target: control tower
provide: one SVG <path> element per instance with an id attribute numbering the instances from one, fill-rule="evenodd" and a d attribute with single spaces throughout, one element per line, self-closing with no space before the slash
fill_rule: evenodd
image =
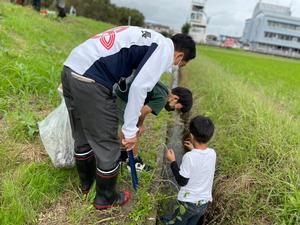
<path id="1" fill-rule="evenodd" d="M 205 43 L 206 41 L 206 34 L 207 20 L 206 15 L 204 10 L 206 2 L 206 0 L 192 0 L 191 8 L 190 21 L 190 26 L 189 35 L 193 38 L 196 43 Z"/>

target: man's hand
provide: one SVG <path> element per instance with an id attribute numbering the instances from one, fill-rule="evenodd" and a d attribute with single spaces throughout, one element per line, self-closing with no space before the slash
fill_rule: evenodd
<path id="1" fill-rule="evenodd" d="M 123 144 L 126 149 L 128 151 L 134 148 L 134 147 L 138 140 L 137 136 L 135 136 L 135 137 L 127 139 L 125 138 L 122 139 L 122 146 Z"/>
<path id="2" fill-rule="evenodd" d="M 140 138 L 142 135 L 145 131 L 145 127 L 142 125 L 137 128 L 139 128 L 138 135 Z"/>
<path id="3" fill-rule="evenodd" d="M 166 157 L 168 161 L 172 162 L 176 161 L 175 153 L 174 153 L 173 149 L 169 149 L 167 150 L 166 151 Z"/>
<path id="4" fill-rule="evenodd" d="M 193 144 L 189 141 L 184 141 L 184 145 L 190 152 L 193 148 L 194 150 L 194 148 Z"/>

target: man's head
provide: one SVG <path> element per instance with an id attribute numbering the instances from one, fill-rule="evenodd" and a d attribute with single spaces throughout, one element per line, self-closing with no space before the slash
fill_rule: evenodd
<path id="1" fill-rule="evenodd" d="M 186 65 L 190 60 L 195 58 L 196 56 L 196 48 L 194 40 L 189 36 L 185 34 L 177 34 L 173 36 L 172 35 L 171 39 L 173 42 L 175 50 L 174 53 L 174 65 L 179 65 L 177 66 L 182 67 Z"/>
<path id="2" fill-rule="evenodd" d="M 214 132 L 214 125 L 211 119 L 207 117 L 203 116 L 195 116 L 190 122 L 189 130 L 190 130 L 192 141 L 192 143 L 196 141 L 199 144 L 204 144 L 208 143 L 213 136 Z"/>
<path id="3" fill-rule="evenodd" d="M 182 87 L 177 87 L 172 89 L 168 96 L 168 101 L 165 107 L 166 110 L 169 111 L 179 110 L 182 112 L 188 112 L 192 108 L 193 102 L 192 93 L 189 89 Z"/>

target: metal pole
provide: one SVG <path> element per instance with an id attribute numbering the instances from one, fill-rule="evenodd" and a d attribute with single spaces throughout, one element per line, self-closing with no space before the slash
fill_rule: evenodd
<path id="1" fill-rule="evenodd" d="M 134 189 L 137 190 L 138 184 L 138 180 L 135 164 L 134 159 L 133 150 L 131 150 L 126 153 L 128 153 L 129 161 L 130 168 L 132 180 L 132 184 Z"/>
<path id="2" fill-rule="evenodd" d="M 131 23 L 131 16 L 128 16 L 128 24 L 130 27 Z"/>

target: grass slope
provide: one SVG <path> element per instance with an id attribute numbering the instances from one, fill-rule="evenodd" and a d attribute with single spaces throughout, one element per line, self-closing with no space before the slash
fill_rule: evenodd
<path id="1" fill-rule="evenodd" d="M 128 207 L 100 212 L 94 210 L 92 206 L 93 192 L 86 200 L 78 192 L 78 179 L 75 169 L 67 170 L 57 169 L 53 167 L 39 140 L 37 127 L 36 123 L 57 106 L 60 100 L 56 90 L 60 82 L 60 73 L 64 61 L 72 49 L 85 40 L 94 35 L 113 26 L 111 25 L 78 17 L 74 18 L 68 17 L 63 20 L 39 15 L 30 8 L 25 8 L 0 2 L 0 78 L 1 82 L 0 93 L 0 225 L 15 224 L 97 224 L 138 224 L 145 223 L 155 207 L 155 195 L 150 191 L 155 184 L 154 179 L 154 172 L 140 174 L 140 181 L 141 185 L 138 192 L 133 195 L 134 199 Z M 164 141 L 165 123 L 169 114 L 163 113 L 158 119 L 151 117 L 148 123 L 149 131 L 148 136 L 142 140 L 141 148 L 148 150 L 142 153 L 150 165 L 155 166 L 157 146 Z M 131 184 L 130 176 L 126 168 L 123 168 L 120 179 L 121 186 L 128 188 Z"/>
<path id="2" fill-rule="evenodd" d="M 299 63 L 293 60 L 289 60 L 239 52 L 203 47 L 199 47 L 198 52 L 198 57 L 186 71 L 185 84 L 189 86 L 195 94 L 194 114 L 206 114 L 214 120 L 217 130 L 212 146 L 217 150 L 218 160 L 214 190 L 214 201 L 209 216 L 210 224 L 240 224 L 258 224 L 265 225 L 269 224 L 292 225 L 300 224 L 300 123 L 299 118 L 292 116 L 288 108 L 278 110 L 278 102 L 284 99 L 287 106 L 292 105 L 299 90 L 294 86 L 299 80 L 299 73 L 292 73 L 292 71 L 299 70 Z M 276 68 L 281 72 L 287 69 L 290 73 L 276 74 Z M 262 90 L 267 90 L 267 94 L 262 93 L 256 94 Z M 284 92 L 280 92 L 283 87 L 288 87 Z M 278 96 L 277 100 L 272 97 Z"/>

